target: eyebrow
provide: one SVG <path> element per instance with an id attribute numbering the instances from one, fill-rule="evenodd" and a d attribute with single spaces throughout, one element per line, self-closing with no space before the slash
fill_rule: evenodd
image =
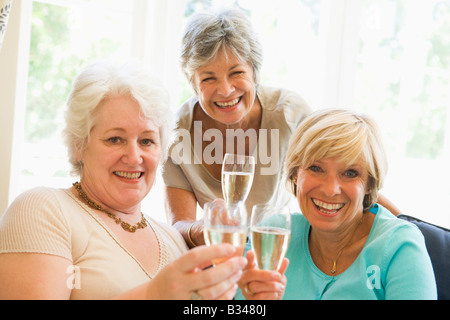
<path id="1" fill-rule="evenodd" d="M 108 133 L 112 131 L 117 131 L 126 132 L 126 130 L 122 128 L 118 127 L 114 128 L 112 128 L 105 131 L 105 133 Z M 158 132 L 158 130 L 146 130 L 142 133 L 144 134 L 148 134 L 147 133 L 153 134 Z"/>
<path id="2" fill-rule="evenodd" d="M 199 74 L 202 75 L 214 75 L 215 73 L 211 71 L 203 71 Z M 229 69 L 229 71 L 233 70 L 243 65 L 241 64 L 236 64 L 232 66 Z"/>

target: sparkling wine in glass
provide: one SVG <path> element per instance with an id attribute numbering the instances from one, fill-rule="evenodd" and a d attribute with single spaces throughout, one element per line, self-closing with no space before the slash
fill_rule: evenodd
<path id="1" fill-rule="evenodd" d="M 252 185 L 255 168 L 255 158 L 252 156 L 239 155 L 227 153 L 225 154 L 224 161 L 222 165 L 222 190 L 224 198 L 229 207 L 236 207 L 237 203 L 241 202 L 244 203 L 250 191 Z"/>
<path id="2" fill-rule="evenodd" d="M 246 209 L 240 202 L 231 208 L 227 204 L 223 199 L 217 199 L 204 205 L 204 233 L 205 243 L 208 245 L 226 243 L 230 244 L 236 248 L 236 255 L 243 255 L 247 240 L 248 226 Z M 213 261 L 213 264 L 218 264 L 227 259 L 220 259 Z"/>
<path id="3" fill-rule="evenodd" d="M 265 270 L 279 270 L 279 269 L 287 251 L 290 238 L 291 228 L 290 210 L 287 206 L 263 205 L 254 205 L 252 212 L 250 229 L 252 249 L 254 251 L 258 268 Z"/>

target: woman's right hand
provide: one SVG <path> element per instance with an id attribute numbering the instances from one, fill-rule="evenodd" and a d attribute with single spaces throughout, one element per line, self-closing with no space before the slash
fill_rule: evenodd
<path id="1" fill-rule="evenodd" d="M 167 266 L 156 275 L 154 279 L 149 282 L 147 289 L 147 295 L 149 299 L 177 300 L 175 299 L 185 300 L 195 298 L 201 298 L 206 300 L 219 299 L 232 299 L 236 293 L 237 287 L 237 282 L 241 277 L 243 268 L 247 265 L 247 260 L 243 257 L 239 256 L 235 256 L 236 250 L 232 245 L 225 244 L 210 246 L 203 246 L 197 247 L 189 251 L 184 255 Z M 213 259 L 231 257 L 224 262 L 211 268 L 204 269 L 212 264 Z"/>
<path id="2" fill-rule="evenodd" d="M 250 249 L 247 253 L 247 265 L 238 283 L 238 284 L 242 291 L 242 293 L 247 300 L 281 300 L 284 294 L 287 281 L 286 277 L 284 274 L 288 266 L 289 262 L 288 258 L 284 258 L 279 271 L 261 270 L 257 268 L 255 253 Z"/>

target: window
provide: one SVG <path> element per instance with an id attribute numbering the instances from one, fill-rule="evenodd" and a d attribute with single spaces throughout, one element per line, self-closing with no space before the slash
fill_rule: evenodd
<path id="1" fill-rule="evenodd" d="M 262 80 L 264 84 L 292 89 L 300 93 L 314 109 L 329 107 L 349 108 L 368 113 L 376 118 L 386 137 L 390 167 L 383 193 L 406 213 L 436 224 L 450 227 L 450 212 L 438 204 L 450 196 L 450 167 L 450 99 L 449 95 L 450 65 L 450 0 L 235 0 L 234 4 L 246 11 L 251 18 L 264 50 Z M 151 67 L 163 80 L 170 92 L 174 111 L 192 92 L 181 73 L 177 62 L 182 29 L 187 18 L 193 11 L 213 5 L 229 5 L 232 1 L 216 0 L 134 0 L 129 2 L 105 0 L 22 0 L 32 2 L 30 50 L 24 140 L 20 153 L 20 168 L 14 176 L 17 187 L 13 189 L 10 200 L 22 191 L 36 185 L 69 186 L 73 179 L 67 176 L 68 168 L 65 158 L 66 150 L 61 145 L 59 132 L 63 118 L 61 111 L 73 77 L 86 61 L 108 55 L 119 57 L 136 57 Z M 161 205 L 162 180 L 160 177 L 147 202 L 153 213 L 156 202 Z"/>
<path id="2" fill-rule="evenodd" d="M 450 1 L 364 0 L 361 9 L 361 23 L 358 35 L 359 43 L 355 68 L 354 105 L 376 116 L 386 135 L 390 159 L 390 168 L 384 192 L 407 213 L 435 223 L 450 226 L 450 211 L 440 207 L 440 202 L 450 197 L 450 189 L 447 182 L 450 178 L 450 172 L 447 165 L 450 161 L 450 95 L 448 90 L 450 81 L 450 40 L 448 36 L 450 29 Z"/>

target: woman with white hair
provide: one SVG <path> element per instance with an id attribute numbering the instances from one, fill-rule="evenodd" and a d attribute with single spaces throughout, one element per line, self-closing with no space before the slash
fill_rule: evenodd
<path id="1" fill-rule="evenodd" d="M 378 192 L 383 185 L 387 171 L 387 162 L 379 130 L 371 118 L 344 110 L 320 110 L 307 117 L 296 130 L 290 141 L 286 159 L 286 172 L 292 191 L 299 203 L 301 214 L 293 214 L 290 244 L 286 256 L 289 261 L 289 267 L 286 272 L 287 282 L 283 299 L 360 299 L 365 300 L 388 299 L 436 299 L 436 287 L 433 270 L 421 232 L 413 225 L 397 218 L 388 210 L 377 202 Z M 251 274 L 258 270 L 250 270 L 244 273 L 240 281 L 240 286 L 255 291 L 261 284 L 252 280 Z M 248 290 L 242 290 L 244 296 L 249 297 Z M 254 263 L 250 256 L 249 265 Z"/>
<path id="2" fill-rule="evenodd" d="M 167 93 L 139 66 L 130 64 L 121 66 L 98 61 L 84 69 L 75 80 L 68 102 L 65 136 L 73 171 L 81 179 L 68 189 L 35 188 L 21 195 L 13 202 L 0 221 L 0 299 L 202 299 L 229 299 L 233 297 L 237 287 L 236 283 L 246 262 L 243 257 L 233 257 L 215 268 L 204 269 L 214 258 L 234 256 L 235 249 L 227 245 L 197 248 L 188 252 L 185 241 L 176 229 L 150 218 L 141 212 L 141 202 L 153 186 L 158 166 L 167 156 L 167 148 L 171 132 L 169 105 Z"/>

